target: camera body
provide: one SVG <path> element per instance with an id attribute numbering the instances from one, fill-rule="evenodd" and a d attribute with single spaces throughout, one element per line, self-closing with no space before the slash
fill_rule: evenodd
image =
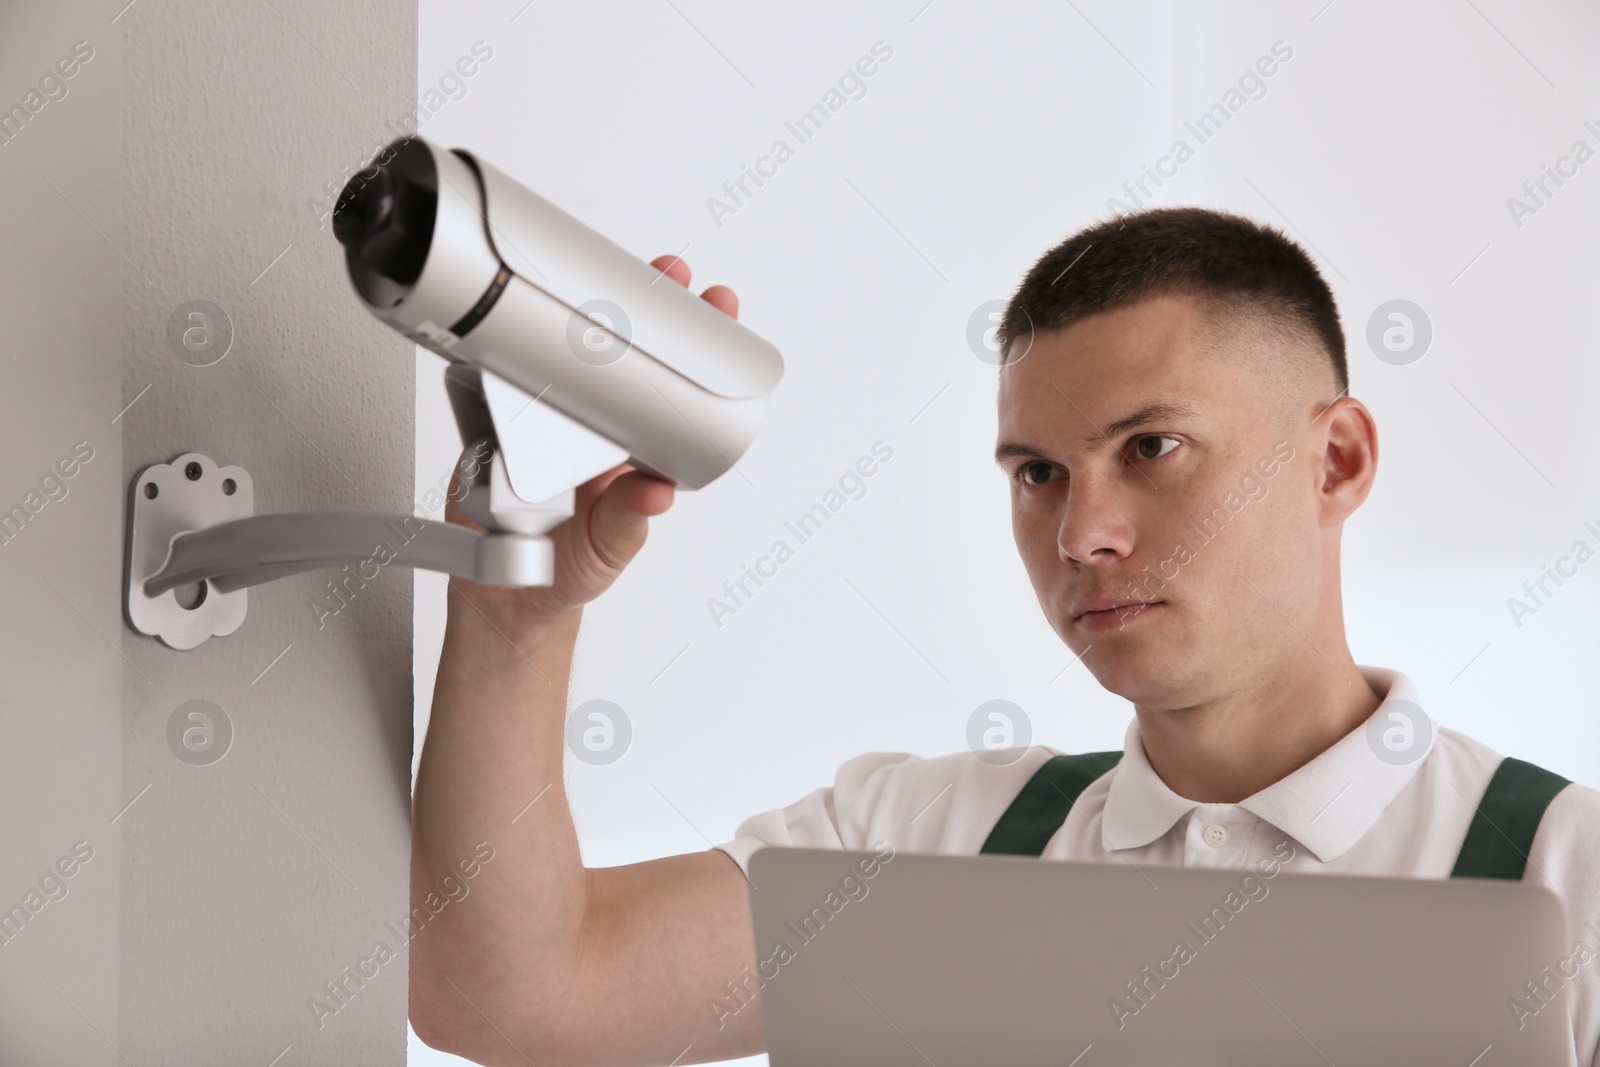
<path id="1" fill-rule="evenodd" d="M 496 425 L 511 487 L 526 501 L 538 502 L 623 461 L 687 489 L 701 488 L 731 468 L 753 440 L 784 367 L 774 345 L 491 165 L 460 149 L 445 150 L 417 137 L 394 141 L 347 184 L 334 211 L 333 230 L 344 247 L 352 286 L 372 315 L 454 364 L 447 376 L 454 401 L 480 383 Z M 516 428 L 528 415 L 500 416 L 513 405 L 531 414 L 532 440 L 518 442 Z"/>

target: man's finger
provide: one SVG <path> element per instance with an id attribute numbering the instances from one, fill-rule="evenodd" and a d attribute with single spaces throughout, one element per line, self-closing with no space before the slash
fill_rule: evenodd
<path id="1" fill-rule="evenodd" d="M 575 501 L 580 510 L 599 498 L 616 479 L 634 470 L 631 464 L 625 461 L 595 476 L 576 488 Z"/>
<path id="2" fill-rule="evenodd" d="M 662 255 L 651 261 L 651 265 L 679 284 L 687 287 L 691 279 L 691 272 L 686 262 L 676 256 L 670 255 Z"/>
<path id="3" fill-rule="evenodd" d="M 676 484 L 636 470 L 630 470 L 607 489 L 606 497 L 613 498 L 617 506 L 649 517 L 663 513 L 675 500 Z"/>
<path id="4" fill-rule="evenodd" d="M 635 509 L 637 488 L 630 480 L 646 477 L 636 472 L 630 472 L 617 480 L 617 485 L 601 495 L 588 516 L 588 532 L 591 545 L 596 555 L 605 566 L 613 570 L 620 570 L 627 565 L 642 547 L 648 533 L 648 516 Z"/>
<path id="5" fill-rule="evenodd" d="M 701 295 L 703 299 L 731 317 L 737 318 L 739 304 L 737 296 L 731 288 L 719 284 L 707 288 Z"/>

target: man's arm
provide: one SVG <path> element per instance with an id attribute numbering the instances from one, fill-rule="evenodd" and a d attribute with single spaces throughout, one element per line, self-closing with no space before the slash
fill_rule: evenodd
<path id="1" fill-rule="evenodd" d="M 725 983 L 738 982 L 755 963 L 746 879 L 731 858 L 716 849 L 611 868 L 584 868 L 562 778 L 569 672 L 583 605 L 608 588 L 644 543 L 648 518 L 670 507 L 674 487 L 622 465 L 578 488 L 573 517 L 550 533 L 556 545 L 556 579 L 549 589 L 505 590 L 452 578 L 444 643 L 414 799 L 411 905 L 430 917 L 410 942 L 410 1017 L 417 1033 L 427 1044 L 489 1064 L 687 1064 L 754 1054 L 764 1047 L 758 1004 L 717 1014 L 713 997 L 736 1009 Z M 731 291 L 716 286 L 703 296 L 731 315 L 738 307 Z M 654 264 L 682 285 L 689 281 L 687 267 L 664 256 Z M 473 526 L 452 501 L 445 518 Z"/>

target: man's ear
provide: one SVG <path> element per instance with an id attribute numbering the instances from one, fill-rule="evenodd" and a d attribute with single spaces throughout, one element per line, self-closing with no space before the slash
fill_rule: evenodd
<path id="1" fill-rule="evenodd" d="M 1320 478 L 1318 486 L 1321 525 L 1330 526 L 1342 522 L 1364 502 L 1371 490 L 1375 477 L 1378 458 L 1378 445 L 1375 421 L 1363 403 L 1351 397 L 1341 397 L 1332 403 L 1317 422 L 1321 429 L 1312 440 L 1321 446 L 1320 453 L 1313 454 Z"/>

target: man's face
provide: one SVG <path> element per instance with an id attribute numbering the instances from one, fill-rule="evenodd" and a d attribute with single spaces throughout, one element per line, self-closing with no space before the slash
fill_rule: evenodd
<path id="1" fill-rule="evenodd" d="M 1017 341 L 999 382 L 999 466 L 1010 479 L 1015 539 L 1047 619 L 1105 688 L 1141 705 L 1182 709 L 1224 690 L 1273 661 L 1326 611 L 1321 529 L 1317 520 L 1307 430 L 1317 411 L 1298 411 L 1291 431 L 1278 430 L 1283 417 L 1247 364 L 1208 353 L 1200 310 L 1189 297 L 1177 295 L 1153 298 Z M 1030 451 L 1008 455 L 1017 444 Z M 1154 411 L 1136 423 L 1129 417 Z"/>

